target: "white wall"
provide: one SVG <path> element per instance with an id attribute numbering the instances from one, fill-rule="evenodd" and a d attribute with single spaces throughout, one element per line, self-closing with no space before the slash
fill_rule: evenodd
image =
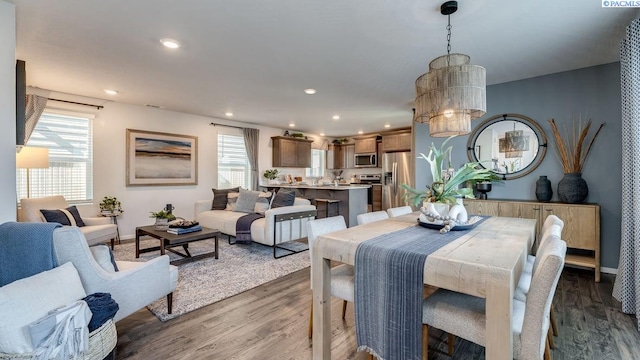
<path id="1" fill-rule="evenodd" d="M 3 130 L 0 134 L 0 177 L 0 223 L 16 220 L 16 186 L 15 181 L 16 177 L 15 166 L 15 83 L 15 41 L 16 36 L 15 25 L 15 5 L 0 0 L 0 124 Z"/>
<path id="2" fill-rule="evenodd" d="M 153 224 L 154 220 L 148 217 L 150 212 L 161 210 L 169 202 L 175 207 L 174 215 L 188 219 L 194 219 L 194 201 L 213 198 L 211 189 L 217 187 L 217 133 L 234 133 L 241 134 L 239 129 L 209 125 L 213 122 L 237 126 L 260 128 L 259 174 L 271 167 L 272 161 L 271 137 L 283 134 L 284 130 L 260 126 L 244 124 L 227 120 L 187 114 L 147 107 L 110 102 L 106 102 L 103 109 L 96 111 L 93 127 L 94 137 L 94 205 L 78 207 L 83 216 L 96 215 L 99 211 L 98 203 L 105 196 L 116 196 L 122 203 L 124 214 L 118 218 L 119 229 L 122 238 L 132 238 L 135 234 L 135 227 Z M 132 129 L 198 136 L 198 185 L 190 186 L 146 186 L 126 187 L 126 144 L 125 139 L 126 129 Z M 74 97 L 73 100 L 102 104 L 103 100 Z M 52 91 L 49 96 L 53 98 L 68 98 L 68 94 L 58 94 Z M 286 172 L 300 172 L 304 173 L 304 169 L 282 169 Z M 49 102 L 55 107 L 65 106 Z M 31 88 L 29 92 L 41 92 Z M 92 109 L 84 107 L 85 111 Z"/>

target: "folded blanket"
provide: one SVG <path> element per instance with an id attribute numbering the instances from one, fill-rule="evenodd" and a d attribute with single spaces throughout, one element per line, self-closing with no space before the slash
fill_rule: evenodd
<path id="1" fill-rule="evenodd" d="M 0 225 L 0 287 L 17 280 L 25 278 L 54 268 L 57 264 L 54 255 L 52 238 L 54 229 L 61 226 L 59 223 L 27 223 L 7 222 Z"/>
<path id="2" fill-rule="evenodd" d="M 110 319 L 113 319 L 119 309 L 119 305 L 114 301 L 109 293 L 95 293 L 89 295 L 82 299 L 86 302 L 93 315 L 88 325 L 89 333 L 97 329 Z"/>
<path id="3" fill-rule="evenodd" d="M 254 221 L 264 217 L 263 214 L 256 213 L 252 213 L 243 216 L 238 219 L 236 223 L 236 243 L 243 243 L 247 244 L 252 242 L 251 233 L 251 225 Z"/>

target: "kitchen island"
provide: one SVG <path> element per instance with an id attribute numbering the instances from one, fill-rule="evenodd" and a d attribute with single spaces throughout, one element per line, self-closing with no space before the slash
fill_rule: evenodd
<path id="1" fill-rule="evenodd" d="M 339 214 L 344 217 L 348 227 L 357 226 L 357 215 L 367 212 L 368 198 L 368 189 L 372 186 L 359 184 L 355 185 L 341 184 L 337 186 L 331 185 L 298 185 L 282 184 L 278 185 L 272 184 L 262 184 L 260 187 L 269 191 L 275 191 L 281 188 L 288 188 L 296 190 L 296 196 L 310 200 L 317 199 L 331 199 L 340 200 L 339 207 Z"/>

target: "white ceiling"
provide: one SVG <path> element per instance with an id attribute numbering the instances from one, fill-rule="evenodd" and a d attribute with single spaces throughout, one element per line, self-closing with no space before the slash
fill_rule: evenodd
<path id="1" fill-rule="evenodd" d="M 439 13 L 440 2 L 423 0 L 208 0 L 59 0 L 51 1 L 15 0 L 17 19 L 17 58 L 27 61 L 27 85 L 56 91 L 139 105 L 151 104 L 175 111 L 221 118 L 229 111 L 234 113 L 233 120 L 284 128 L 291 122 L 296 124 L 295 130 L 332 136 L 381 131 L 387 123 L 393 128 L 411 125 L 415 78 L 427 71 L 428 61 L 446 52 L 446 17 Z M 619 41 L 628 22 L 639 15 L 638 9 L 602 8 L 600 0 L 481 0 L 459 1 L 460 10 L 452 15 L 452 51 L 470 55 L 473 63 L 487 68 L 487 84 L 493 84 L 618 61 Z M 183 45 L 177 51 L 160 46 L 159 38 L 177 38 Z M 112 98 L 102 91 L 106 88 L 117 89 L 120 94 Z M 316 88 L 318 93 L 312 96 L 302 93 L 305 88 Z M 331 120 L 334 114 L 340 114 L 341 120 Z"/>

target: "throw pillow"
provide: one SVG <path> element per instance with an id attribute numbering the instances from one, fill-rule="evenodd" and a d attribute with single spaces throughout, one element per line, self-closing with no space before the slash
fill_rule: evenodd
<path id="1" fill-rule="evenodd" d="M 264 214 L 265 211 L 269 209 L 271 201 L 272 196 L 272 192 L 260 192 L 257 200 L 254 207 L 253 212 Z M 234 211 L 239 195 L 239 193 L 228 193 L 228 201 L 227 206 L 225 210 Z"/>
<path id="2" fill-rule="evenodd" d="M 238 212 L 250 213 L 254 212 L 255 205 L 258 200 L 260 191 L 255 191 L 240 189 L 239 195 L 234 208 L 233 211 Z"/>
<path id="3" fill-rule="evenodd" d="M 259 197 L 256 203 L 254 208 L 254 212 L 262 214 L 264 214 L 265 211 L 269 209 L 271 200 L 272 194 L 271 192 L 260 192 Z"/>
<path id="4" fill-rule="evenodd" d="M 117 272 L 118 268 L 112 253 L 110 247 L 105 244 L 100 244 L 89 247 L 94 258 L 99 265 L 106 271 L 112 273 Z"/>
<path id="5" fill-rule="evenodd" d="M 49 222 L 56 222 L 62 225 L 83 227 L 85 225 L 76 207 L 77 206 L 71 206 L 65 209 L 51 210 L 40 209 L 40 211 L 48 223 Z"/>
<path id="6" fill-rule="evenodd" d="M 72 263 L 68 262 L 51 270 L 40 273 L 27 278 L 15 281 L 0 288 L 0 339 L 0 352 L 7 353 L 22 353 L 34 351 L 27 329 L 27 325 L 43 317 L 52 310 L 83 298 L 86 294 L 76 269 Z"/>
<path id="7" fill-rule="evenodd" d="M 275 195 L 271 204 L 271 209 L 275 208 L 287 206 L 293 206 L 295 199 L 295 189 L 289 189 L 281 188 Z"/>
<path id="8" fill-rule="evenodd" d="M 212 189 L 213 193 L 214 193 L 214 197 L 211 210 L 225 210 L 227 203 L 227 196 L 229 193 L 238 192 L 240 187 L 224 189 Z"/>
<path id="9" fill-rule="evenodd" d="M 236 208 L 235 207 L 239 194 L 239 192 L 235 192 L 237 193 L 229 193 L 227 196 L 227 205 L 225 209 L 225 210 L 232 211 Z"/>

